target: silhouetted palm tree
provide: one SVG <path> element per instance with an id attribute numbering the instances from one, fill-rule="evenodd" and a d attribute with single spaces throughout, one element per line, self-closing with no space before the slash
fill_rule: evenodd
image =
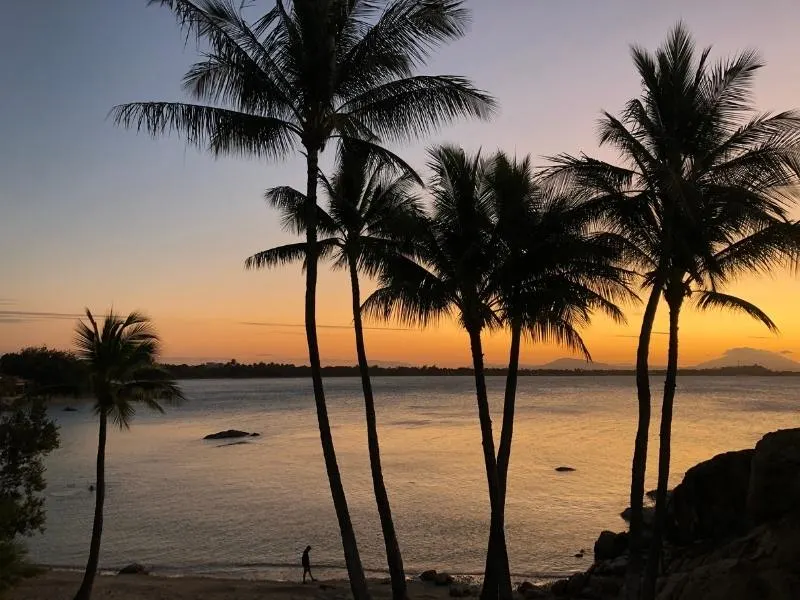
<path id="1" fill-rule="evenodd" d="M 599 310 L 620 323 L 625 320 L 615 301 L 633 297 L 626 286 L 631 275 L 617 265 L 622 241 L 615 235 L 593 229 L 594 213 L 584 205 L 578 189 L 534 177 L 528 156 L 520 162 L 499 151 L 490 162 L 486 173 L 493 214 L 492 273 L 495 306 L 500 317 L 510 332 L 509 362 L 505 388 L 502 426 L 497 458 L 500 522 L 504 524 L 504 512 L 508 469 L 510 462 L 520 350 L 523 335 L 531 342 L 557 343 L 581 354 L 589 361 L 590 355 L 578 330 L 589 325 L 592 311 Z M 508 554 L 490 537 L 484 583 L 487 588 L 498 584 L 500 598 L 510 597 L 511 591 L 507 557 L 505 573 L 493 573 L 491 557 Z"/>
<path id="2" fill-rule="evenodd" d="M 642 596 L 648 600 L 654 598 L 661 546 L 669 471 L 671 424 L 678 356 L 678 322 L 681 306 L 691 297 L 699 309 L 728 308 L 742 311 L 774 329 L 774 324 L 759 308 L 718 290 L 743 272 L 768 272 L 797 254 L 798 226 L 787 220 L 787 209 L 795 203 L 799 172 L 800 114 L 794 111 L 757 115 L 753 113 L 752 80 L 761 63 L 752 50 L 712 65 L 708 61 L 709 48 L 697 54 L 691 34 L 679 23 L 655 55 L 636 47 L 632 54 L 644 88 L 642 96 L 629 102 L 620 120 L 606 113 L 602 123 L 601 143 L 612 145 L 626 159 L 621 167 L 584 157 L 559 156 L 557 162 L 581 184 L 597 193 L 599 204 L 605 204 L 609 225 L 629 238 L 629 259 L 639 268 L 650 291 L 637 352 L 637 384 L 639 399 L 639 419 L 632 471 L 631 502 L 631 560 L 627 584 L 629 597 L 638 598 L 642 565 L 642 510 L 650 410 L 650 393 L 647 366 L 651 331 L 659 300 L 663 296 L 670 311 L 670 336 L 660 435 L 659 469 L 655 527 Z"/>
<path id="3" fill-rule="evenodd" d="M 95 401 L 94 409 L 99 418 L 98 448 L 96 468 L 95 509 L 90 549 L 86 570 L 75 600 L 89 600 L 98 565 L 103 523 L 103 512 L 105 492 L 105 458 L 108 419 L 122 429 L 129 429 L 138 402 L 157 412 L 163 412 L 161 401 L 178 402 L 183 400 L 183 394 L 169 374 L 156 364 L 159 351 L 159 340 L 149 320 L 142 313 L 134 312 L 123 318 L 110 312 L 100 328 L 91 312 L 87 308 L 86 315 L 89 325 L 82 321 L 77 324 L 75 342 L 78 357 L 85 363 Z"/>
<path id="4" fill-rule="evenodd" d="M 319 241 L 320 257 L 333 259 L 334 267 L 348 270 L 351 284 L 353 317 L 357 355 L 365 403 L 369 454 L 374 491 L 383 534 L 394 600 L 403 600 L 408 596 L 401 552 L 397 538 L 382 470 L 375 408 L 363 333 L 359 272 L 374 277 L 389 257 L 409 252 L 416 229 L 423 216 L 414 190 L 417 182 L 416 174 L 408 173 L 398 174 L 396 169 L 378 156 L 363 149 L 343 147 L 335 175 L 330 179 L 320 176 L 328 201 L 328 211 L 320 207 L 318 211 L 318 229 L 325 238 Z M 281 210 L 286 228 L 299 234 L 305 231 L 304 194 L 292 188 L 280 187 L 268 190 L 266 197 L 271 205 Z M 245 262 L 246 268 L 270 268 L 297 261 L 305 263 L 306 243 L 295 243 L 272 248 L 249 257 Z"/>
<path id="5" fill-rule="evenodd" d="M 456 317 L 469 336 L 474 373 L 478 411 L 492 517 L 490 529 L 500 548 L 505 548 L 505 537 L 498 508 L 499 492 L 497 465 L 485 379 L 481 334 L 485 329 L 499 327 L 501 323 L 492 308 L 491 283 L 491 250 L 492 218 L 490 197 L 485 175 L 485 165 L 479 155 L 470 156 L 462 148 L 441 145 L 429 151 L 429 166 L 433 173 L 430 189 L 433 197 L 432 217 L 417 239 L 416 261 L 405 257 L 390 258 L 380 276 L 380 287 L 364 302 L 364 309 L 369 316 L 384 319 L 394 318 L 403 323 L 426 326 L 446 317 Z M 501 561 L 508 560 L 499 553 L 492 557 L 498 573 L 504 569 Z M 497 590 L 484 587 L 487 597 L 497 597 Z"/>
<path id="6" fill-rule="evenodd" d="M 214 154 L 239 154 L 275 159 L 301 148 L 307 161 L 306 232 L 307 253 L 305 319 L 310 365 L 324 458 L 340 529 L 354 600 L 364 600 L 368 593 L 332 441 L 323 388 L 316 327 L 317 235 L 317 177 L 319 156 L 332 138 L 358 140 L 377 149 L 379 140 L 402 141 L 416 137 L 460 116 L 486 118 L 492 113 L 494 101 L 462 77 L 413 75 L 436 47 L 463 36 L 469 15 L 461 0 L 277 0 L 275 7 L 251 25 L 231 0 L 149 0 L 172 9 L 182 27 L 207 44 L 206 59 L 190 68 L 183 83 L 192 96 L 208 105 L 161 102 L 132 103 L 113 109 L 114 122 L 158 135 L 172 130 L 183 134 L 190 143 L 209 148 Z"/>

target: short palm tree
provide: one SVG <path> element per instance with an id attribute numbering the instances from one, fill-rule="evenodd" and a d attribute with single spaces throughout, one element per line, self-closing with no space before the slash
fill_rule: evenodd
<path id="1" fill-rule="evenodd" d="M 534 177 L 529 156 L 520 161 L 500 151 L 488 162 L 487 179 L 493 214 L 493 261 L 492 276 L 496 311 L 510 332 L 509 360 L 504 397 L 502 426 L 497 457 L 500 520 L 503 524 L 507 478 L 511 454 L 520 350 L 523 336 L 531 342 L 557 343 L 577 352 L 590 361 L 591 356 L 578 331 L 590 324 L 592 311 L 599 310 L 620 323 L 625 319 L 616 302 L 634 297 L 627 288 L 631 274 L 619 266 L 621 240 L 615 235 L 593 229 L 594 213 L 583 204 L 581 190 Z M 508 597 L 511 593 L 509 573 L 493 573 L 491 560 L 487 560 L 485 586 L 493 586 L 497 576 L 500 598 Z M 487 557 L 506 553 L 505 548 L 498 548 L 496 540 L 490 539 Z"/>
<path id="2" fill-rule="evenodd" d="M 398 173 L 394 166 L 361 147 L 345 148 L 341 153 L 336 172 L 330 180 L 321 175 L 320 179 L 328 201 L 328 209 L 318 208 L 318 229 L 324 238 L 319 241 L 320 255 L 333 260 L 334 267 L 348 270 L 350 278 L 356 349 L 365 403 L 369 455 L 375 496 L 382 529 L 394 600 L 406 600 L 407 588 L 403 563 L 382 471 L 375 407 L 363 332 L 359 273 L 374 277 L 390 257 L 409 253 L 413 247 L 412 241 L 422 217 L 419 201 L 413 190 L 417 183 L 415 173 Z M 268 190 L 266 198 L 271 205 L 281 210 L 286 228 L 300 235 L 305 229 L 304 194 L 292 188 L 280 187 Z M 246 268 L 270 268 L 296 261 L 306 263 L 306 243 L 295 243 L 276 247 L 255 254 L 245 261 Z"/>
<path id="3" fill-rule="evenodd" d="M 332 139 L 358 141 L 379 151 L 381 140 L 401 141 L 420 136 L 460 116 L 489 118 L 495 101 L 462 77 L 415 75 L 436 47 L 463 36 L 469 16 L 461 0 L 282 0 L 251 25 L 232 0 L 149 0 L 172 10 L 181 26 L 208 46 L 204 60 L 193 66 L 183 79 L 187 91 L 202 104 L 171 102 L 139 102 L 113 108 L 112 117 L 120 125 L 159 135 L 175 130 L 190 143 L 210 149 L 213 154 L 245 155 L 277 160 L 300 148 L 306 158 L 306 280 L 305 319 L 310 365 L 322 447 L 354 599 L 363 600 L 368 593 L 334 449 L 324 395 L 316 327 L 317 237 L 317 180 L 319 155 Z"/>
<path id="4" fill-rule="evenodd" d="M 719 291 L 721 287 L 744 273 L 768 273 L 798 255 L 798 225 L 788 220 L 788 209 L 795 204 L 800 172 L 800 112 L 754 115 L 752 100 L 752 78 L 761 65 L 755 53 L 747 52 L 713 65 L 708 62 L 709 48 L 698 54 L 692 36 L 679 23 L 656 54 L 634 47 L 633 58 L 643 83 L 643 95 L 629 102 L 620 120 L 606 113 L 602 122 L 601 143 L 613 145 L 625 159 L 624 165 L 613 165 L 585 157 L 558 156 L 559 168 L 597 195 L 598 207 L 603 204 L 608 226 L 629 238 L 628 257 L 642 274 L 644 285 L 650 290 L 637 350 L 637 383 L 639 399 L 639 419 L 632 470 L 631 503 L 631 541 L 633 550 L 627 586 L 630 599 L 638 597 L 642 564 L 642 510 L 650 410 L 650 390 L 647 369 L 650 334 L 660 298 L 664 297 L 670 312 L 668 367 L 663 398 L 655 527 L 642 598 L 654 598 L 664 524 L 670 456 L 672 411 L 678 362 L 678 328 L 680 309 L 691 298 L 699 309 L 728 308 L 744 312 L 774 329 L 774 323 L 754 305 Z"/>
<path id="5" fill-rule="evenodd" d="M 429 167 L 434 174 L 429 187 L 433 197 L 433 209 L 427 225 L 418 236 L 414 259 L 401 256 L 389 259 L 379 277 L 379 288 L 364 302 L 364 310 L 370 317 L 388 320 L 392 318 L 407 324 L 427 326 L 447 317 L 455 317 L 468 334 L 474 371 L 478 412 L 492 517 L 490 529 L 500 548 L 505 548 L 505 537 L 498 508 L 499 492 L 497 465 L 485 378 L 481 334 L 485 329 L 498 327 L 500 322 L 491 305 L 491 243 L 492 224 L 491 203 L 485 175 L 485 163 L 478 154 L 471 156 L 459 147 L 441 146 L 429 151 Z M 486 559 L 495 562 L 495 572 L 507 571 L 507 558 L 498 553 Z M 497 589 L 484 587 L 485 593 L 497 598 Z"/>
<path id="6" fill-rule="evenodd" d="M 156 362 L 159 351 L 159 340 L 148 318 L 136 311 L 123 318 L 110 312 L 100 327 L 91 312 L 86 309 L 87 324 L 82 321 L 77 324 L 75 342 L 78 357 L 85 363 L 95 401 L 94 409 L 99 419 L 98 446 L 96 469 L 95 510 L 89 555 L 86 570 L 75 600 L 89 600 L 98 565 L 102 533 L 105 490 L 105 461 L 107 426 L 109 420 L 121 429 L 129 429 L 138 402 L 157 412 L 163 412 L 161 401 L 178 402 L 183 400 L 183 394 L 174 381 Z"/>

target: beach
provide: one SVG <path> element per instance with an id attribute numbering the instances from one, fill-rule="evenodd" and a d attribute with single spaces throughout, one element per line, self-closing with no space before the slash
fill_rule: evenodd
<path id="1" fill-rule="evenodd" d="M 145 575 L 101 575 L 96 579 L 92 596 L 93 600 L 257 600 L 265 598 L 272 600 L 345 600 L 350 597 L 349 583 L 345 581 L 314 582 L 305 585 L 301 583 L 196 577 L 164 577 Z M 57 571 L 46 571 L 42 575 L 24 581 L 9 593 L 8 600 L 71 600 L 80 585 L 82 574 L 77 572 Z M 409 595 L 411 599 L 437 600 L 449 597 L 448 587 L 414 581 L 409 583 Z M 382 580 L 369 580 L 373 600 L 391 599 L 391 587 Z"/>

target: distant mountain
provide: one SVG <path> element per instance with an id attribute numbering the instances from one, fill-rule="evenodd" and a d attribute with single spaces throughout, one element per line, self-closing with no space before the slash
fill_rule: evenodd
<path id="1" fill-rule="evenodd" d="M 721 357 L 698 364 L 693 368 L 702 369 L 708 369 L 728 367 L 758 365 L 776 371 L 800 371 L 800 362 L 791 359 L 780 353 L 753 348 L 742 347 L 728 349 Z"/>
<path id="2" fill-rule="evenodd" d="M 618 365 L 596 362 L 588 362 L 582 359 L 563 357 L 541 365 L 534 365 L 525 368 L 534 369 L 572 370 L 611 370 L 623 368 Z"/>

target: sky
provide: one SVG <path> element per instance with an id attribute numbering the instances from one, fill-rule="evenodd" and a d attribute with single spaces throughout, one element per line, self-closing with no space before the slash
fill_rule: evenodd
<path id="1" fill-rule="evenodd" d="M 254 252 L 292 240 L 263 201 L 263 190 L 274 185 L 304 185 L 304 161 L 297 155 L 277 164 L 238 158 L 215 159 L 174 137 L 154 139 L 115 127 L 106 117 L 112 105 L 139 100 L 185 100 L 179 80 L 197 56 L 194 42 L 187 44 L 169 12 L 140 0 L 41 0 L 9 3 L 0 28 L 0 353 L 31 345 L 69 348 L 76 318 L 87 306 L 97 313 L 141 309 L 151 316 L 163 339 L 165 360 L 192 362 L 225 360 L 305 362 L 307 358 L 303 328 L 303 278 L 298 266 L 266 272 L 245 272 L 242 261 Z M 757 48 L 766 64 L 756 81 L 756 101 L 761 111 L 800 107 L 800 4 L 795 0 L 677 0 L 657 2 L 638 0 L 468 0 L 473 22 L 468 36 L 436 53 L 427 70 L 432 73 L 464 75 L 495 96 L 501 108 L 491 123 L 459 122 L 429 138 L 397 149 L 408 162 L 422 169 L 428 145 L 446 141 L 489 152 L 499 148 L 533 157 L 535 165 L 547 164 L 543 157 L 561 152 L 597 154 L 596 125 L 601 109 L 616 112 L 640 89 L 628 52 L 632 42 L 654 50 L 679 18 L 686 22 L 701 46 L 714 45 L 714 56 L 724 57 L 746 48 Z M 777 337 L 746 318 L 723 313 L 683 312 L 681 324 L 681 364 L 689 365 L 713 358 L 732 347 L 747 346 L 800 357 L 800 276 L 778 272 L 769 278 L 743 279 L 729 289 L 760 305 L 777 323 L 781 332 Z M 371 322 L 366 345 L 372 363 L 463 365 L 470 363 L 467 337 L 453 324 L 444 323 L 424 331 Z M 326 364 L 355 364 L 347 277 L 322 268 L 319 282 L 318 316 L 321 351 Z M 642 306 L 629 306 L 626 326 L 598 318 L 583 335 L 596 361 L 632 365 Z M 562 348 L 525 344 L 522 364 L 539 364 L 570 354 Z M 488 364 L 504 364 L 509 340 L 503 333 L 487 336 L 485 351 Z M 666 311 L 660 310 L 652 354 L 655 363 L 664 363 Z"/>

